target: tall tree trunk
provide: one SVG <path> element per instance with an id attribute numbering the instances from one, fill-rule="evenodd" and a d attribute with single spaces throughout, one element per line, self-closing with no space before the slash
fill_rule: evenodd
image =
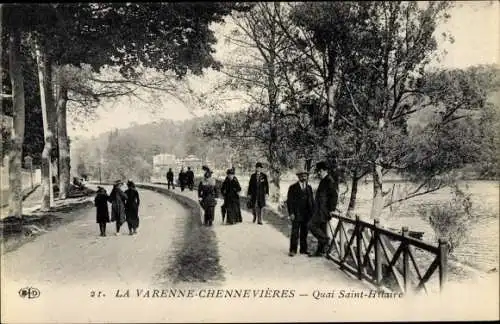
<path id="1" fill-rule="evenodd" d="M 12 147 L 9 153 L 9 184 L 10 188 L 9 201 L 9 216 L 22 218 L 22 147 L 24 139 L 25 123 L 25 104 L 24 89 L 23 70 L 24 60 L 22 52 L 20 48 L 21 44 L 21 38 L 20 31 L 13 29 L 9 38 L 9 72 L 11 81 L 13 108 L 13 128 L 11 133 Z"/>
<path id="2" fill-rule="evenodd" d="M 356 170 L 353 173 L 351 183 L 351 190 L 349 204 L 347 210 L 347 217 L 351 217 L 355 209 L 356 205 L 358 186 L 359 180 L 358 173 Z"/>
<path id="3" fill-rule="evenodd" d="M 53 186 L 52 179 L 52 163 L 51 159 L 54 139 L 53 127 L 51 125 L 53 118 L 51 114 L 52 110 L 51 104 L 53 103 L 50 84 L 48 84 L 48 75 L 50 69 L 47 65 L 46 53 L 44 51 L 43 47 L 37 45 L 36 50 L 40 92 L 42 113 L 45 144 L 42 153 L 41 165 L 42 189 L 43 196 L 41 210 L 46 211 L 50 209 L 54 204 Z"/>
<path id="4" fill-rule="evenodd" d="M 69 189 L 70 181 L 70 153 L 69 140 L 67 134 L 67 126 L 66 122 L 67 120 L 66 111 L 67 107 L 68 91 L 65 85 L 61 84 L 58 90 L 57 111 L 58 146 L 59 152 L 59 199 L 66 199 L 67 193 Z"/>
<path id="5" fill-rule="evenodd" d="M 372 206 L 370 216 L 372 219 L 379 218 L 382 213 L 383 208 L 384 204 L 383 183 L 382 176 L 382 167 L 379 163 L 379 160 L 377 159 L 372 173 L 373 179 L 373 195 Z"/>

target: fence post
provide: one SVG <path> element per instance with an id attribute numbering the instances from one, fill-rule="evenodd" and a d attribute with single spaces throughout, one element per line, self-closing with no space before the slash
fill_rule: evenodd
<path id="1" fill-rule="evenodd" d="M 341 218 L 340 217 L 338 221 L 339 223 L 339 259 L 342 261 L 344 259 L 345 249 L 345 244 L 344 240 L 345 240 L 343 232 L 344 232 L 344 228 L 343 223 Z M 340 263 L 341 267 L 342 267 L 344 263 L 342 262 Z"/>
<path id="2" fill-rule="evenodd" d="M 374 240 L 375 262 L 375 282 L 377 286 L 381 286 L 382 282 L 382 262 L 381 258 L 382 254 L 380 241 L 378 227 L 379 229 L 379 219 L 374 219 L 374 228 L 373 233 L 372 235 Z"/>
<path id="3" fill-rule="evenodd" d="M 361 280 L 362 278 L 362 271 L 363 273 L 362 264 L 362 230 L 363 230 L 359 215 L 356 215 L 355 218 L 356 224 L 355 222 L 355 226 L 356 244 L 356 254 L 358 273 L 358 279 Z"/>
<path id="4" fill-rule="evenodd" d="M 406 227 L 402 227 L 402 236 L 403 238 L 401 244 L 404 244 L 402 245 L 403 263 L 403 270 L 404 286 L 404 290 L 405 294 L 407 294 L 409 290 L 410 281 L 410 277 L 409 250 L 408 252 L 409 247 L 408 240 L 406 239 L 408 236 L 408 227 L 404 226 Z"/>
<path id="5" fill-rule="evenodd" d="M 444 285 L 447 279 L 447 268 L 448 248 L 448 244 L 447 240 L 443 239 L 439 239 L 439 277 L 440 291 L 443 291 Z"/>

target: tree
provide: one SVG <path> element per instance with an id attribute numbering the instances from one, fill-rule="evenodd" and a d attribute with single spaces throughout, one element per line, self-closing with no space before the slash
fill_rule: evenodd
<path id="1" fill-rule="evenodd" d="M 226 63 L 223 72 L 228 78 L 221 86 L 244 90 L 250 99 L 247 113 L 221 117 L 222 124 L 207 125 L 205 135 L 216 136 L 232 139 L 233 144 L 239 146 L 245 141 L 258 142 L 259 148 L 263 149 L 265 157 L 269 165 L 271 182 L 276 189 L 272 199 L 279 202 L 280 188 L 281 168 L 290 166 L 290 149 L 287 144 L 286 138 L 289 130 L 293 125 L 286 114 L 285 102 L 291 77 L 287 75 L 289 58 L 286 53 L 290 50 L 291 45 L 277 23 L 276 11 L 284 10 L 281 3 L 258 3 L 250 11 L 233 15 L 233 21 L 237 27 L 230 36 L 226 36 L 226 41 L 237 46 L 232 56 L 235 60 Z"/>
<path id="2" fill-rule="evenodd" d="M 10 187 L 9 204 L 9 215 L 20 218 L 22 217 L 22 184 L 20 175 L 22 162 L 22 146 L 24 137 L 25 125 L 25 107 L 23 70 L 25 61 L 23 52 L 21 47 L 22 33 L 15 26 L 14 22 L 23 19 L 23 13 L 19 11 L 15 11 L 1 21 L 6 21 L 6 30 L 8 34 L 9 64 L 9 71 L 11 87 L 11 94 L 13 110 L 13 129 L 10 135 L 9 170 L 9 183 Z M 4 44 L 4 34 L 2 34 L 2 44 Z"/>

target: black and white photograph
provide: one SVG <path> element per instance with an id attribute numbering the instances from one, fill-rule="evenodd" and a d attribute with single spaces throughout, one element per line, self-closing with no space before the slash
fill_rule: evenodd
<path id="1" fill-rule="evenodd" d="M 2 162 L 0 171 L 1 323 L 357 322 L 500 320 L 499 254 L 500 156 L 500 4 L 496 1 L 411 1 L 233 2 L 140 2 L 0 3 L 1 110 Z"/>

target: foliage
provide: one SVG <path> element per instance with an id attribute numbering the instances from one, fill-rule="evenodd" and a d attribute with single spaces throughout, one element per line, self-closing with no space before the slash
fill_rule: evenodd
<path id="1" fill-rule="evenodd" d="M 443 203 L 442 205 L 428 206 L 421 206 L 418 211 L 420 215 L 428 220 L 435 233 L 436 238 L 447 240 L 449 245 L 449 252 L 452 253 L 463 243 L 467 240 L 470 230 L 476 219 L 471 213 L 472 205 L 470 194 L 465 193 L 456 186 L 453 189 L 453 198 L 447 203 Z"/>

